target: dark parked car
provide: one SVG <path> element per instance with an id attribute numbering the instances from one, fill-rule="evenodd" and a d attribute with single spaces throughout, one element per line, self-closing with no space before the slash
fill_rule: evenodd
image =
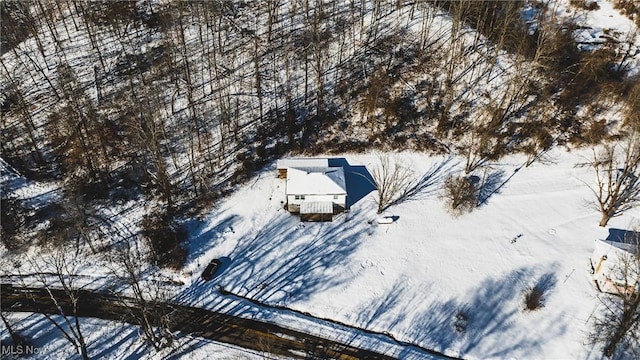
<path id="1" fill-rule="evenodd" d="M 207 266 L 201 275 L 201 278 L 206 281 L 207 281 L 211 280 L 216 272 L 219 268 L 222 262 L 218 259 L 213 259 Z"/>

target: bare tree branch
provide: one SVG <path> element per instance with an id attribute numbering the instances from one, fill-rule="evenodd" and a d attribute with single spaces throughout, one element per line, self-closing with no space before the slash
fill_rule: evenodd
<path id="1" fill-rule="evenodd" d="M 371 174 L 378 191 L 377 205 L 378 203 L 377 214 L 381 213 L 390 207 L 409 201 L 419 199 L 437 188 L 437 185 L 443 181 L 445 176 L 453 166 L 451 163 L 453 158 L 449 157 L 441 162 L 433 165 L 421 176 L 416 176 L 415 171 L 397 159 L 392 159 L 387 153 L 378 155 L 379 163 L 377 167 L 373 168 Z"/>
<path id="2" fill-rule="evenodd" d="M 594 318 L 592 331 L 589 335 L 590 341 L 604 344 L 603 353 L 606 357 L 612 357 L 620 352 L 631 353 L 631 357 L 640 355 L 640 294 L 638 290 L 638 284 L 640 284 L 640 250 L 638 246 L 640 242 L 640 232 L 627 232 L 633 235 L 625 239 L 635 248 L 635 252 L 624 252 L 606 261 L 617 261 L 609 271 L 609 276 L 617 278 L 608 280 L 614 282 L 615 296 L 604 294 L 599 298 L 604 310 L 602 314 Z M 625 345 L 624 350 L 619 349 L 621 344 Z"/>
<path id="3" fill-rule="evenodd" d="M 51 290 L 51 283 L 47 278 L 47 273 L 42 270 L 41 264 L 31 259 L 31 264 L 37 271 L 37 277 L 48 293 L 51 300 L 58 310 L 64 324 L 66 324 L 67 330 L 63 327 L 61 323 L 48 314 L 42 313 L 63 335 L 74 347 L 83 359 L 87 360 L 89 359 L 87 347 L 78 317 L 78 288 L 73 282 L 78 269 L 79 263 L 78 257 L 73 256 L 74 252 L 69 249 L 63 247 L 55 250 L 48 256 L 43 258 L 44 264 L 53 267 L 55 271 L 55 275 L 60 285 L 71 301 L 72 307 L 70 315 L 66 313 Z M 71 321 L 68 317 L 72 317 Z"/>
<path id="4" fill-rule="evenodd" d="M 128 300 L 125 296 L 120 296 L 121 302 L 129 311 L 129 316 L 137 320 L 141 325 L 145 340 L 158 350 L 172 344 L 173 337 L 169 329 L 171 320 L 170 315 L 162 311 L 156 304 L 167 300 L 162 290 L 158 284 L 152 288 L 144 283 L 140 273 L 145 263 L 145 255 L 132 249 L 125 241 L 113 252 L 112 257 L 114 265 L 111 272 L 121 281 L 129 285 L 129 288 L 133 294 L 133 303 Z"/>
<path id="5" fill-rule="evenodd" d="M 589 186 L 596 198 L 595 202 L 602 216 L 599 226 L 606 226 L 610 219 L 640 204 L 640 140 L 637 133 L 633 132 L 623 141 L 610 145 L 605 146 L 603 150 L 599 152 L 593 151 L 593 159 L 590 165 L 595 169 L 596 181 L 595 186 Z"/>

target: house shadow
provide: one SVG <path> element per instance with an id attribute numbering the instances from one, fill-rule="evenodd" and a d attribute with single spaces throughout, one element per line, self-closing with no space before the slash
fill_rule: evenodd
<path id="1" fill-rule="evenodd" d="M 640 245 L 640 232 L 633 231 L 614 228 L 610 228 L 608 236 L 605 240 L 610 242 L 627 244 L 632 245 L 636 245 L 636 246 Z"/>
<path id="2" fill-rule="evenodd" d="M 331 167 L 343 167 L 345 175 L 345 180 L 347 189 L 347 208 L 351 207 L 370 193 L 377 189 L 372 176 L 364 165 L 352 165 L 344 158 L 328 158 L 328 165 Z"/>

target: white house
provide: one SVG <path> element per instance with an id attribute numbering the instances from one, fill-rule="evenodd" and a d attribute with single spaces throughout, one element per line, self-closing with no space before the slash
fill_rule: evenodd
<path id="1" fill-rule="evenodd" d="M 330 167 L 327 159 L 284 159 L 278 162 L 277 166 L 280 177 L 286 176 L 286 209 L 293 213 L 300 213 L 301 219 L 307 221 L 331 221 L 334 214 L 346 210 L 347 198 L 345 175 L 343 167 Z"/>
<path id="2" fill-rule="evenodd" d="M 640 290 L 639 276 L 638 272 L 640 263 L 637 258 L 638 254 L 638 242 L 640 234 L 635 232 L 612 229 L 608 238 L 604 240 L 596 240 L 593 253 L 591 258 L 592 276 L 600 291 L 615 294 L 630 294 Z"/>

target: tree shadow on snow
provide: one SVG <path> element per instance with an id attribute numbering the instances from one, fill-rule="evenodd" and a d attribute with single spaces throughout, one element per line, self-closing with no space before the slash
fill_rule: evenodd
<path id="1" fill-rule="evenodd" d="M 478 205 L 482 205 L 486 204 L 491 196 L 499 192 L 501 188 L 506 182 L 504 179 L 505 174 L 504 170 L 500 169 L 495 171 L 488 174 L 484 180 L 484 182 L 479 183 L 478 198 Z"/>
<path id="2" fill-rule="evenodd" d="M 199 293 L 205 295 L 220 288 L 240 296 L 252 299 L 270 305 L 286 305 L 292 302 L 303 300 L 324 289 L 334 287 L 347 281 L 352 275 L 344 271 L 340 271 L 341 265 L 360 245 L 368 235 L 366 229 L 372 226 L 364 222 L 350 222 L 350 227 L 345 227 L 343 221 L 336 221 L 329 223 L 302 223 L 296 217 L 280 212 L 271 217 L 266 225 L 255 232 L 242 237 L 232 252 L 226 255 L 223 271 L 218 273 L 215 279 L 207 282 L 197 281 L 176 296 L 176 301 L 194 298 Z M 356 216 L 361 212 L 356 208 L 349 214 Z"/>
<path id="3" fill-rule="evenodd" d="M 511 357 L 518 354 L 535 353 L 546 340 L 560 336 L 566 331 L 567 325 L 560 319 L 547 318 L 540 323 L 539 337 L 533 337 L 518 327 L 518 318 L 530 315 L 522 312 L 523 304 L 523 294 L 531 278 L 535 278 L 536 271 L 530 267 L 515 270 L 500 278 L 489 278 L 480 283 L 467 299 L 454 298 L 443 301 L 437 300 L 427 306 L 430 285 L 424 285 L 418 289 L 412 288 L 403 280 L 398 282 L 383 296 L 370 302 L 370 306 L 359 313 L 354 321 L 356 325 L 378 331 L 389 331 L 399 340 L 415 344 L 454 356 L 465 357 L 469 355 L 496 358 Z M 555 286 L 557 279 L 554 270 L 539 276 L 534 283 L 539 286 L 548 294 Z M 416 358 L 408 347 L 399 358 Z M 421 292 L 425 296 L 415 296 Z"/>
<path id="4" fill-rule="evenodd" d="M 287 303 L 308 298 L 314 293 L 343 282 L 345 274 L 340 272 L 332 274 L 330 270 L 338 268 L 340 263 L 354 251 L 361 242 L 364 233 L 357 231 L 345 236 L 342 224 L 334 223 L 306 223 L 292 228 L 284 229 L 276 223 L 268 227 L 256 241 L 260 243 L 249 244 L 245 247 L 236 249 L 232 257 L 231 274 L 243 284 L 243 289 L 236 293 L 264 302 L 274 301 Z M 295 242 L 297 245 L 285 245 L 286 254 L 282 252 L 282 242 Z"/>
<path id="5" fill-rule="evenodd" d="M 454 156 L 449 156 L 438 163 L 432 164 L 427 171 L 414 181 L 410 183 L 408 188 L 402 190 L 398 197 L 384 207 L 383 211 L 393 206 L 409 201 L 421 199 L 440 190 L 440 185 L 451 172 L 458 163 L 453 163 Z"/>
<path id="6" fill-rule="evenodd" d="M 357 326 L 372 330 L 377 330 L 386 331 L 390 330 L 399 323 L 403 321 L 407 315 L 406 311 L 398 314 L 394 314 L 392 319 L 384 319 L 390 310 L 399 306 L 407 300 L 406 287 L 406 278 L 399 281 L 396 281 L 390 290 L 386 292 L 384 296 L 371 300 L 365 308 L 358 312 L 354 322 Z"/>
<path id="7" fill-rule="evenodd" d="M 439 339 L 444 350 L 459 341 L 460 356 L 465 356 L 473 351 L 485 356 L 498 358 L 503 357 L 513 356 L 515 351 L 539 350 L 540 339 L 532 338 L 528 333 L 517 328 L 517 318 L 522 311 L 523 305 L 523 296 L 526 286 L 527 280 L 534 276 L 534 271 L 529 268 L 522 268 L 513 271 L 503 278 L 497 279 L 490 278 L 482 282 L 473 294 L 470 300 L 456 303 L 448 302 L 443 304 L 444 308 L 442 313 L 452 316 L 452 311 L 464 313 L 468 320 L 463 332 L 459 332 L 451 326 L 452 318 L 442 319 L 435 323 L 440 332 Z M 550 319 L 543 326 L 547 326 L 546 330 L 539 332 L 547 339 L 558 336 L 566 331 L 566 325 L 557 319 Z M 555 286 L 555 273 L 546 273 L 539 278 L 537 284 L 549 291 Z M 445 324 L 449 328 L 448 332 L 442 331 Z"/>
<path id="8" fill-rule="evenodd" d="M 490 197 L 497 193 L 500 193 L 500 190 L 521 170 L 522 166 L 515 168 L 509 177 L 505 179 L 505 171 L 500 169 L 488 174 L 484 181 L 480 186 L 478 197 L 478 205 L 486 204 Z"/>
<path id="9" fill-rule="evenodd" d="M 98 341 L 91 344 L 89 350 L 95 349 L 100 351 L 95 353 L 89 351 L 89 355 L 93 358 L 104 358 L 114 354 L 126 344 L 129 343 L 135 343 L 135 339 L 139 336 L 139 328 L 133 325 L 128 328 L 122 327 L 121 331 L 116 333 L 122 337 L 117 341 L 115 334 L 111 333 L 110 336 L 103 336 Z M 134 357 L 140 352 L 136 349 L 135 353 L 127 355 L 130 358 Z M 126 332 L 126 335 L 121 335 Z"/>
<path id="10" fill-rule="evenodd" d="M 193 352 L 213 342 L 212 341 L 202 338 L 180 334 L 178 334 L 174 340 L 174 344 L 178 344 L 173 346 L 170 353 L 162 359 L 169 360 L 190 358 L 190 355 L 193 355 Z M 215 344 L 221 347 L 224 346 L 229 346 L 223 343 L 217 343 Z"/>
<path id="11" fill-rule="evenodd" d="M 190 261 L 196 259 L 209 249 L 214 248 L 220 239 L 226 235 L 235 233 L 234 227 L 239 220 L 237 215 L 234 214 L 226 217 L 211 228 L 205 228 L 207 223 L 196 220 L 189 221 L 186 225 L 189 235 L 189 257 L 187 261 Z M 204 261 L 210 261 L 210 259 L 204 259 Z"/>
<path id="12" fill-rule="evenodd" d="M 555 273 L 556 272 L 548 272 L 540 276 L 535 285 L 535 288 L 539 289 L 544 293 L 546 293 L 552 290 L 556 287 L 557 283 L 557 277 Z"/>

